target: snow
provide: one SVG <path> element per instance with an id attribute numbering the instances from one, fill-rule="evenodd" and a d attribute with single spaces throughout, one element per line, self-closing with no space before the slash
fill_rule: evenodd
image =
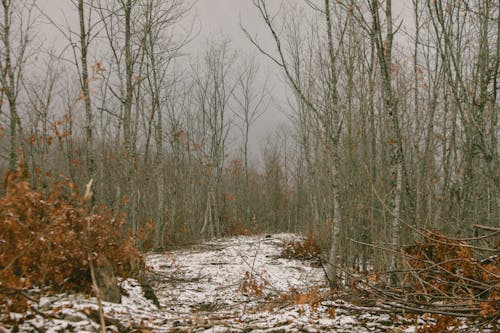
<path id="1" fill-rule="evenodd" d="M 331 297 L 322 268 L 314 266 L 312 262 L 282 258 L 281 254 L 283 243 L 292 240 L 301 240 L 300 236 L 289 234 L 245 236 L 213 240 L 189 248 L 158 254 L 149 254 L 146 259 L 152 285 L 160 304 L 159 308 L 151 301 L 145 298 L 141 283 L 131 279 L 120 282 L 124 293 L 120 304 L 104 302 L 104 312 L 108 322 L 108 332 L 117 332 L 127 330 L 149 332 L 356 332 L 379 332 L 394 331 L 411 333 L 417 331 L 416 326 L 426 322 L 421 318 L 409 319 L 374 308 L 370 311 Z M 37 309 L 37 313 L 17 315 L 11 313 L 12 317 L 31 316 L 18 327 L 20 332 L 94 332 L 99 329 L 96 299 L 82 295 L 63 294 L 43 297 L 33 307 Z M 15 327 L 4 327 L 0 324 L 0 332 L 15 332 Z M 292 292 L 308 295 L 294 300 Z M 463 326 L 463 332 L 475 332 L 471 327 Z"/>

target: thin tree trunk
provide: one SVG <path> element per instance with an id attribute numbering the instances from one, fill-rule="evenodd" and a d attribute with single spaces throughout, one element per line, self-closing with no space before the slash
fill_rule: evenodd
<path id="1" fill-rule="evenodd" d="M 333 201 L 333 228 L 327 267 L 327 275 L 331 286 L 335 288 L 340 286 L 340 281 L 337 274 L 338 258 L 338 248 L 340 240 L 341 230 L 343 223 L 343 216 L 339 190 L 340 186 L 339 179 L 340 160 L 339 149 L 339 137 L 340 133 L 339 128 L 340 124 L 339 117 L 337 83 L 337 76 L 335 66 L 336 63 L 333 42 L 330 0 L 325 0 L 325 17 L 327 28 L 329 72 L 329 89 L 328 93 L 330 106 L 329 104 L 328 108 L 331 115 L 332 124 L 325 124 L 329 130 L 327 132 L 327 138 L 330 142 L 331 154 L 331 163 L 329 163 L 331 170 L 331 189 Z"/>
<path id="2" fill-rule="evenodd" d="M 78 9 L 80 28 L 81 67 L 81 73 L 80 82 L 82 90 L 82 96 L 85 107 L 85 122 L 86 144 L 86 153 L 87 175 L 88 179 L 95 179 L 96 163 L 94 154 L 93 133 L 93 119 L 91 105 L 91 97 L 89 91 L 88 62 L 88 53 L 89 37 L 85 25 L 84 0 L 78 0 Z M 90 203 L 92 207 L 95 202 L 95 196 L 93 195 Z"/>
<path id="3" fill-rule="evenodd" d="M 12 67 L 11 50 L 10 37 L 11 39 L 11 30 L 12 0 L 2 0 L 3 11 L 4 15 L 3 20 L 3 27 L 2 36 L 4 52 L 4 57 L 2 65 L 2 91 L 7 98 L 9 106 L 9 170 L 15 170 L 18 162 L 18 137 L 17 130 L 21 128 L 17 108 L 17 99 L 16 80 L 14 70 Z"/>

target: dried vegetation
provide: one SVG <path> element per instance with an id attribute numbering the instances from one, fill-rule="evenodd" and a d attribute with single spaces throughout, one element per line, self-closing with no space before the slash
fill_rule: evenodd
<path id="1" fill-rule="evenodd" d="M 123 233 L 125 221 L 124 216 L 116 213 L 103 206 L 90 208 L 84 199 L 79 195 L 75 185 L 69 182 L 55 182 L 46 195 L 32 188 L 25 170 L 21 167 L 16 171 L 8 174 L 5 185 L 6 193 L 0 200 L 0 313 L 6 315 L 10 312 L 22 312 L 26 310 L 30 302 L 37 299 L 34 289 L 44 293 L 58 293 L 67 291 L 89 293 L 92 289 L 92 282 L 89 265 L 89 257 L 97 267 L 104 262 L 110 263 L 118 276 L 126 277 L 137 274 L 143 267 L 143 261 L 139 252 L 134 245 L 133 238 Z"/>
<path id="2" fill-rule="evenodd" d="M 403 248 L 399 253 L 400 268 L 398 272 L 399 282 L 397 286 L 387 284 L 387 276 L 394 272 L 386 272 L 379 274 L 372 272 L 362 280 L 354 279 L 353 288 L 358 297 L 369 298 L 375 303 L 382 303 L 402 312 L 430 316 L 434 323 L 424 326 L 420 332 L 442 332 L 444 328 L 453 329 L 459 322 L 456 318 L 467 318 L 484 326 L 496 329 L 500 320 L 500 261 L 498 255 L 491 255 L 498 252 L 497 236 L 500 230 L 488 227 L 488 235 L 466 239 L 459 239 L 445 236 L 436 231 L 421 232 L 421 239 L 413 245 Z"/>

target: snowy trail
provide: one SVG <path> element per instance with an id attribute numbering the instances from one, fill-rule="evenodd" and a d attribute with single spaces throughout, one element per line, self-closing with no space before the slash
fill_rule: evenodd
<path id="1" fill-rule="evenodd" d="M 283 258 L 281 254 L 285 242 L 301 240 L 300 236 L 289 234 L 242 236 L 210 241 L 190 248 L 159 254 L 149 254 L 145 260 L 150 269 L 151 285 L 159 301 L 159 308 L 145 297 L 143 287 L 135 280 L 122 281 L 123 296 L 121 304 L 105 303 L 104 307 L 109 332 L 312 332 L 416 332 L 414 321 L 395 314 L 382 313 L 375 308 L 371 311 L 340 301 L 327 301 L 328 290 L 323 270 L 311 261 Z M 34 332 L 94 332 L 98 330 L 95 299 L 76 295 L 59 295 L 41 299 L 39 306 L 40 312 L 21 326 L 19 331 Z M 42 311 L 51 316 L 41 316 Z"/>
<path id="2" fill-rule="evenodd" d="M 312 286 L 325 286 L 323 271 L 319 268 L 315 268 L 304 262 L 280 258 L 282 240 L 292 240 L 293 235 L 279 235 L 264 237 L 240 237 L 208 242 L 197 248 L 189 250 L 168 254 L 153 255 L 148 257 L 148 263 L 159 277 L 168 277 L 164 283 L 160 281 L 157 286 L 157 296 L 164 302 L 163 306 L 172 308 L 180 312 L 191 312 L 195 309 L 203 308 L 226 309 L 234 308 L 243 303 L 252 303 L 252 295 L 259 299 L 263 299 L 272 295 L 287 292 L 294 288 L 298 290 Z M 254 281 L 256 289 L 262 286 L 262 296 L 258 290 L 250 290 L 246 294 L 240 286 L 246 281 L 250 283 Z"/>
<path id="3" fill-rule="evenodd" d="M 273 235 L 229 238 L 207 242 L 193 248 L 164 254 L 155 254 L 148 257 L 148 264 L 156 277 L 155 288 L 161 307 L 173 316 L 171 331 L 230 332 L 317 332 L 324 331 L 347 332 L 372 332 L 380 328 L 382 332 L 392 327 L 392 321 L 379 315 L 376 319 L 367 314 L 359 320 L 345 311 L 337 308 L 335 302 L 321 301 L 321 295 L 329 291 L 322 268 L 309 261 L 282 258 L 283 243 L 300 240 L 297 235 L 287 234 Z"/>

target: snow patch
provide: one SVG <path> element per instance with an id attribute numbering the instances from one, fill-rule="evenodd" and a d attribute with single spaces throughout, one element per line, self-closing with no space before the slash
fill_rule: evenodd
<path id="1" fill-rule="evenodd" d="M 234 237 L 209 241 L 190 248 L 158 254 L 150 254 L 145 258 L 150 270 L 152 286 L 160 303 L 160 309 L 147 298 L 139 282 L 131 279 L 119 281 L 124 292 L 121 304 L 104 302 L 103 308 L 109 332 L 125 331 L 164 332 L 296 332 L 380 332 L 395 331 L 411 333 L 418 329 L 414 326 L 428 323 L 421 318 L 408 320 L 395 314 L 381 313 L 380 309 L 366 310 L 340 300 L 328 299 L 329 289 L 322 269 L 307 261 L 281 258 L 283 243 L 301 240 L 300 236 L 292 234 L 267 235 Z M 23 321 L 17 329 L 22 332 L 94 332 L 98 330 L 98 307 L 95 299 L 76 294 L 62 294 L 43 297 L 33 307 L 39 312 L 30 314 L 30 318 Z M 325 297 L 313 305 L 306 295 L 298 300 L 292 295 L 305 295 L 311 290 Z M 15 327 L 7 327 L 0 323 L 0 332 L 15 332 Z M 462 332 L 479 332 L 470 327 L 463 326 Z M 20 319 L 27 317 L 26 313 L 11 316 Z"/>

